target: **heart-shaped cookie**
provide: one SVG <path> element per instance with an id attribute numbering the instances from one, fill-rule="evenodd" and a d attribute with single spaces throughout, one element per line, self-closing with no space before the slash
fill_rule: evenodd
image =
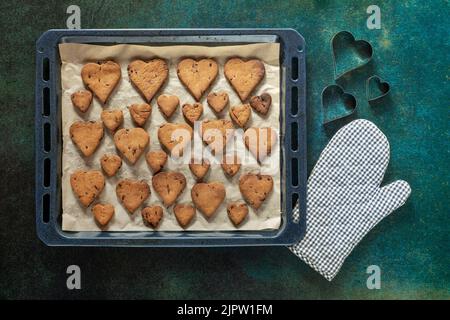
<path id="1" fill-rule="evenodd" d="M 230 155 L 228 155 L 224 156 L 221 166 L 223 170 L 228 176 L 232 177 L 239 171 L 241 166 L 241 162 L 236 153 L 234 156 Z"/>
<path id="2" fill-rule="evenodd" d="M 239 185 L 240 191 L 247 203 L 255 209 L 258 209 L 270 194 L 273 188 L 273 181 L 272 177 L 268 175 L 254 174 L 245 174 L 240 177 L 239 181 Z"/>
<path id="3" fill-rule="evenodd" d="M 114 110 L 103 110 L 101 113 L 101 118 L 105 127 L 106 127 L 112 132 L 114 132 L 123 122 L 123 114 L 122 110 L 116 109 Z"/>
<path id="4" fill-rule="evenodd" d="M 247 205 L 245 203 L 239 202 L 231 202 L 227 207 L 227 213 L 229 218 L 236 227 L 239 226 L 248 215 L 249 210 Z"/>
<path id="5" fill-rule="evenodd" d="M 266 115 L 271 105 L 272 99 L 269 93 L 264 93 L 259 96 L 253 96 L 250 100 L 250 105 L 254 110 L 263 115 Z"/>
<path id="6" fill-rule="evenodd" d="M 259 60 L 255 59 L 244 61 L 238 58 L 230 58 L 226 63 L 224 67 L 224 72 L 225 76 L 242 101 L 243 102 L 249 97 L 251 93 L 262 80 L 265 75 L 265 68 L 263 63 Z"/>
<path id="7" fill-rule="evenodd" d="M 185 118 L 191 125 L 194 125 L 195 121 L 197 121 L 201 116 L 203 112 L 203 107 L 201 103 L 195 103 L 193 104 L 184 104 L 182 107 L 182 111 Z"/>
<path id="8" fill-rule="evenodd" d="M 195 207 L 189 204 L 176 204 L 173 210 L 176 218 L 179 224 L 182 228 L 186 228 L 190 223 L 194 217 L 196 212 Z"/>
<path id="9" fill-rule="evenodd" d="M 211 92 L 207 97 L 207 102 L 210 107 L 214 112 L 219 113 L 228 105 L 229 101 L 229 97 L 227 93 L 223 91 L 219 91 L 221 92 Z"/>
<path id="10" fill-rule="evenodd" d="M 104 133 L 102 122 L 86 121 L 77 121 L 70 126 L 69 133 L 72 140 L 86 158 L 94 153 L 103 137 Z"/>
<path id="11" fill-rule="evenodd" d="M 129 108 L 130 114 L 134 122 L 137 126 L 143 127 L 150 116 L 151 114 L 152 108 L 149 104 L 143 103 L 145 104 L 132 104 Z"/>
<path id="12" fill-rule="evenodd" d="M 192 159 L 191 158 L 191 162 L 189 164 L 189 168 L 195 177 L 199 180 L 203 179 L 203 178 L 209 170 L 210 166 L 209 162 L 205 159 L 200 160 Z"/>
<path id="13" fill-rule="evenodd" d="M 244 143 L 247 148 L 255 157 L 259 162 L 263 161 L 266 157 L 270 155 L 275 144 L 277 140 L 276 132 L 272 128 L 268 127 L 259 128 L 251 127 L 245 131 L 244 136 Z"/>
<path id="14" fill-rule="evenodd" d="M 150 102 L 154 96 L 159 90 L 167 79 L 169 73 L 168 68 L 166 61 L 159 59 L 154 59 L 147 62 L 140 60 L 136 60 L 132 62 L 128 65 L 128 74 L 130 79 L 132 83 L 138 90 L 146 100 L 148 102 Z"/>
<path id="15" fill-rule="evenodd" d="M 162 207 L 158 205 L 153 205 L 155 206 L 149 206 L 142 209 L 141 214 L 145 225 L 149 226 L 153 228 L 157 228 L 163 216 L 163 209 Z"/>
<path id="16" fill-rule="evenodd" d="M 188 124 L 182 123 L 164 123 L 158 130 L 158 138 L 161 144 L 169 151 L 171 155 L 177 157 L 182 155 L 183 151 L 190 142 L 192 138 L 193 134 L 193 129 Z"/>
<path id="17" fill-rule="evenodd" d="M 122 165 L 122 159 L 118 156 L 114 154 L 104 154 L 100 160 L 101 166 L 103 170 L 109 177 L 114 176 L 121 167 Z"/>
<path id="18" fill-rule="evenodd" d="M 200 128 L 202 140 L 211 148 L 211 152 L 214 154 L 217 152 L 221 152 L 225 147 L 228 141 L 230 140 L 234 133 L 234 128 L 232 122 L 229 120 L 221 119 L 216 120 L 207 120 L 203 121 Z"/>
<path id="19" fill-rule="evenodd" d="M 341 31 L 334 35 L 332 39 L 332 47 L 335 70 L 335 79 L 337 79 L 351 71 L 366 65 L 371 60 L 373 52 L 371 44 L 364 40 L 355 40 L 354 35 L 347 31 Z"/>
<path id="20" fill-rule="evenodd" d="M 81 71 L 81 76 L 84 83 L 97 97 L 104 105 L 118 83 L 121 77 L 121 72 L 120 65 L 112 61 L 103 61 L 96 63 L 89 63 L 84 65 Z"/>
<path id="21" fill-rule="evenodd" d="M 81 90 L 74 92 L 71 96 L 71 98 L 72 104 L 82 112 L 86 112 L 89 108 L 91 104 L 93 96 L 91 92 L 88 90 Z"/>
<path id="22" fill-rule="evenodd" d="M 133 128 L 131 129 L 121 129 L 116 132 L 114 136 L 114 142 L 117 148 L 128 160 L 132 164 L 134 164 L 143 152 L 145 148 L 149 142 L 149 136 L 145 130 L 141 128 Z"/>
<path id="23" fill-rule="evenodd" d="M 95 219 L 100 226 L 106 226 L 112 218 L 115 212 L 114 207 L 114 206 L 110 204 L 106 204 L 98 203 L 93 206 L 91 210 L 93 214 Z"/>
<path id="24" fill-rule="evenodd" d="M 160 110 L 167 119 L 171 117 L 174 113 L 178 107 L 180 102 L 177 96 L 163 94 L 165 95 L 160 95 L 157 100 L 157 103 Z"/>
<path id="25" fill-rule="evenodd" d="M 322 106 L 324 114 L 323 119 L 323 124 L 326 125 L 334 121 L 348 117 L 352 115 L 355 111 L 357 107 L 357 103 L 355 98 L 352 94 L 347 93 L 338 85 L 328 85 L 322 92 Z"/>
<path id="26" fill-rule="evenodd" d="M 161 198 L 165 206 L 167 207 L 171 206 L 186 187 L 186 180 L 183 174 L 178 172 L 169 171 L 167 172 L 161 172 L 155 175 L 152 180 L 152 185 L 154 189 L 158 194 Z"/>
<path id="27" fill-rule="evenodd" d="M 155 174 L 162 170 L 166 163 L 168 158 L 167 154 L 165 152 L 161 150 L 156 150 L 158 151 L 149 151 L 146 156 L 146 160 L 148 165 L 154 174 Z"/>
<path id="28" fill-rule="evenodd" d="M 218 65 L 214 60 L 210 59 L 202 59 L 197 61 L 189 58 L 181 60 L 178 64 L 177 69 L 177 73 L 178 77 L 182 83 L 196 100 L 199 101 L 204 93 L 210 86 L 217 76 L 218 72 Z"/>
<path id="29" fill-rule="evenodd" d="M 244 105 L 239 105 L 231 107 L 229 112 L 231 118 L 239 127 L 244 128 L 248 122 L 250 118 L 251 114 L 251 109 L 249 104 L 242 104 Z"/>
<path id="30" fill-rule="evenodd" d="M 101 172 L 96 170 L 87 171 L 79 170 L 71 174 L 70 179 L 70 183 L 72 188 L 74 192 L 77 196 L 80 202 L 87 208 L 102 191 L 105 185 L 105 180 Z"/>
<path id="31" fill-rule="evenodd" d="M 143 180 L 139 180 L 125 179 L 119 181 L 116 187 L 116 194 L 118 199 L 122 203 L 129 213 L 133 213 L 149 196 L 151 192 L 148 184 Z"/>
<path id="32" fill-rule="evenodd" d="M 208 183 L 197 183 L 192 187 L 191 192 L 191 197 L 196 207 L 203 213 L 206 218 L 210 218 L 214 214 L 221 204 L 225 198 L 226 194 L 225 188 L 223 184 L 219 182 L 212 182 Z"/>

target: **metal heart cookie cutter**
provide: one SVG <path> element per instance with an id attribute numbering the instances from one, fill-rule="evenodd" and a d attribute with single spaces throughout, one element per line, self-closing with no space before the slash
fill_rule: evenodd
<path id="1" fill-rule="evenodd" d="M 322 98 L 322 108 L 324 112 L 323 124 L 324 126 L 330 123 L 350 116 L 356 111 L 357 107 L 357 102 L 355 97 L 351 94 L 344 91 L 339 85 L 334 84 L 326 87 L 324 89 L 321 96 Z M 340 113 L 338 112 L 343 109 L 348 111 L 345 113 Z"/>
<path id="2" fill-rule="evenodd" d="M 378 101 L 387 95 L 390 91 L 390 84 L 379 76 L 377 75 L 373 75 L 366 80 L 366 93 L 367 101 L 371 104 L 377 101 Z"/>
<path id="3" fill-rule="evenodd" d="M 371 44 L 364 40 L 356 40 L 353 34 L 347 31 L 340 31 L 333 36 L 331 40 L 335 77 L 337 79 L 369 63 L 372 59 L 373 51 Z"/>

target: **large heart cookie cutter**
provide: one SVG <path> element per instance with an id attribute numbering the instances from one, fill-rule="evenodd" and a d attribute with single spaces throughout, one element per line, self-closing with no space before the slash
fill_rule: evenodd
<path id="1" fill-rule="evenodd" d="M 352 115 L 356 111 L 357 107 L 357 102 L 355 97 L 349 93 L 345 92 L 339 85 L 333 84 L 333 85 L 326 86 L 322 92 L 322 108 L 324 112 L 323 125 L 326 125 L 330 123 L 347 117 Z M 337 114 L 335 110 L 342 109 L 342 107 L 348 111 L 342 114 Z M 327 115 L 332 112 L 336 114 L 330 116 Z"/>
<path id="2" fill-rule="evenodd" d="M 367 100 L 370 104 L 380 100 L 381 99 L 387 95 L 390 91 L 390 84 L 379 76 L 377 75 L 373 75 L 366 80 L 366 94 Z M 377 88 L 377 92 L 373 92 L 375 88 L 376 90 Z"/>
<path id="3" fill-rule="evenodd" d="M 371 61 L 373 53 L 372 47 L 370 43 L 364 40 L 356 40 L 353 34 L 347 31 L 341 31 L 332 36 L 331 43 L 335 75 L 335 79 L 338 79 L 344 75 L 365 65 Z"/>

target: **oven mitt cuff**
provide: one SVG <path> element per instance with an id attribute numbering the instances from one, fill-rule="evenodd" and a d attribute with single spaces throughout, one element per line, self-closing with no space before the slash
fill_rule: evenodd
<path id="1" fill-rule="evenodd" d="M 405 181 L 399 180 L 380 188 L 389 160 L 389 144 L 386 137 L 372 122 L 365 120 L 355 120 L 338 131 L 323 151 L 308 180 L 307 195 L 306 233 L 302 240 L 289 248 L 295 254 L 314 269 L 330 281 L 336 276 L 345 260 L 362 238 L 385 217 L 405 203 L 411 192 L 409 184 Z M 294 218 L 300 220 L 298 206 L 294 211 Z"/>

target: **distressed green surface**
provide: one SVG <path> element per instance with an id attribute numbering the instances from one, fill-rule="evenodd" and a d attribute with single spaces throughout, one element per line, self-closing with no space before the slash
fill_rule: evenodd
<path id="1" fill-rule="evenodd" d="M 441 1 L 376 2 L 382 10 L 382 29 L 373 31 L 366 28 L 366 9 L 373 1 L 309 1 L 273 2 L 259 0 L 239 3 L 212 1 L 185 2 L 129 1 L 50 1 L 2 2 L 0 13 L 2 27 L 0 65 L 1 156 L 0 257 L 0 298 L 304 298 L 313 299 L 332 298 L 450 298 L 449 219 L 449 65 L 449 3 Z M 82 28 L 113 28 L 288 27 L 298 30 L 307 40 L 309 161 L 310 171 L 333 131 L 325 132 L 321 125 L 320 93 L 326 85 L 333 83 L 333 71 L 329 42 L 332 35 L 339 30 L 351 30 L 356 37 L 370 41 L 374 48 L 373 63 L 340 83 L 345 89 L 355 95 L 359 104 L 358 117 L 374 121 L 387 136 L 391 144 L 391 160 L 385 182 L 401 178 L 411 183 L 412 195 L 405 206 L 383 221 L 357 247 L 333 282 L 329 283 L 284 248 L 153 249 L 47 248 L 36 238 L 34 220 L 34 42 L 43 31 L 52 28 L 65 28 L 66 6 L 77 3 L 82 9 Z M 365 78 L 376 73 L 391 83 L 391 94 L 380 105 L 370 108 L 365 100 Z M 71 264 L 78 264 L 82 270 L 82 291 L 67 291 L 65 284 L 65 268 Z M 382 272 L 382 290 L 366 289 L 366 267 L 373 264 L 380 265 Z"/>

